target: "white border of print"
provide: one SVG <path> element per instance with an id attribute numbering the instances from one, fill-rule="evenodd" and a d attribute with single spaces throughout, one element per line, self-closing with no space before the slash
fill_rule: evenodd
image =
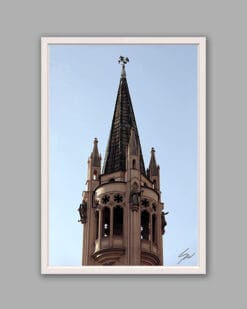
<path id="1" fill-rule="evenodd" d="M 150 274 L 154 275 L 175 274 L 206 274 L 206 38 L 204 37 L 42 37 L 41 40 L 41 135 L 41 274 L 85 274 L 89 275 L 102 274 Z M 48 211 L 49 207 L 48 190 L 49 177 L 48 144 L 49 139 L 48 132 L 48 108 L 49 104 L 48 97 L 49 78 L 48 63 L 49 56 L 48 49 L 48 44 L 197 44 L 198 48 L 198 208 L 199 206 L 198 243 L 199 253 L 198 266 L 183 267 L 169 266 L 111 266 L 113 267 L 95 266 L 67 267 L 52 267 L 48 265 L 48 246 L 49 242 L 48 219 Z"/>

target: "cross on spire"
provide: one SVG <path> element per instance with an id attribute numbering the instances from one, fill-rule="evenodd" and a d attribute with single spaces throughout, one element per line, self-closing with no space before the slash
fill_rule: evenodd
<path id="1" fill-rule="evenodd" d="M 126 64 L 129 62 L 129 58 L 128 57 L 120 56 L 118 62 L 122 64 L 124 67 L 125 65 Z"/>
<path id="2" fill-rule="evenodd" d="M 121 76 L 122 78 L 126 78 L 125 65 L 126 64 L 129 62 L 129 58 L 128 57 L 120 56 L 118 62 L 118 63 L 122 65 L 122 69 Z"/>

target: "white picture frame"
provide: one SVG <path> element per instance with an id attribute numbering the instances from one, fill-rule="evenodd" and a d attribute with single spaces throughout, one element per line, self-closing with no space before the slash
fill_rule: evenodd
<path id="1" fill-rule="evenodd" d="M 206 274 L 206 38 L 204 37 L 42 37 L 41 40 L 41 274 L 50 274 L 105 275 L 116 275 L 121 274 L 132 275 L 167 275 L 190 274 L 198 275 Z M 59 266 L 49 265 L 49 45 L 65 45 L 108 45 L 141 44 L 145 45 L 160 44 L 177 44 L 181 45 L 188 44 L 193 44 L 197 46 L 197 148 L 197 168 L 198 172 L 197 179 L 197 188 L 198 226 L 198 241 L 197 266 L 110 266 Z M 86 175 L 86 161 L 85 163 L 85 177 Z"/>

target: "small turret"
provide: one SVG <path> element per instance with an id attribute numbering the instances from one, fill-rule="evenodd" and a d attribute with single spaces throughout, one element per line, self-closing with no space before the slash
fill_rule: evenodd
<path id="1" fill-rule="evenodd" d="M 94 140 L 94 145 L 93 150 L 90 157 L 91 158 L 92 166 L 96 167 L 100 167 L 101 165 L 101 155 L 99 154 L 98 147 L 98 141 L 96 137 Z"/>
<path id="2" fill-rule="evenodd" d="M 159 172 L 159 165 L 157 165 L 155 155 L 155 150 L 152 146 L 151 152 L 151 156 L 148 171 L 147 169 L 147 174 L 149 178 L 153 183 L 154 189 L 158 190 L 160 189 Z"/>
<path id="3" fill-rule="evenodd" d="M 101 155 L 99 154 L 98 147 L 98 141 L 96 137 L 94 140 L 94 145 L 93 150 L 89 158 L 88 163 L 88 180 L 99 180 L 99 177 L 101 169 Z"/>

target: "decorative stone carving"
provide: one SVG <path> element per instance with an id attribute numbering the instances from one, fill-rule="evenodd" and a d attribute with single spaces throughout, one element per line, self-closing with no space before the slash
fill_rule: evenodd
<path id="1" fill-rule="evenodd" d="M 161 224 L 162 234 L 165 234 L 165 227 L 167 224 L 165 217 L 166 214 L 167 216 L 168 212 L 164 213 L 162 210 L 161 217 Z"/>
<path id="2" fill-rule="evenodd" d="M 97 198 L 94 202 L 92 207 L 96 209 L 100 208 L 99 207 L 99 201 Z"/>
<path id="3" fill-rule="evenodd" d="M 80 220 L 77 221 L 80 222 L 83 224 L 85 224 L 87 220 L 87 204 L 85 200 L 83 200 L 78 209 L 80 216 Z"/>
<path id="4" fill-rule="evenodd" d="M 141 194 L 135 191 L 131 191 L 130 196 L 130 207 L 132 211 L 138 211 L 139 207 L 139 195 Z"/>
<path id="5" fill-rule="evenodd" d="M 102 199 L 102 203 L 105 204 L 107 204 L 110 200 L 110 196 L 109 195 L 105 195 Z"/>
<path id="6" fill-rule="evenodd" d="M 157 207 L 155 203 L 152 204 L 153 211 L 156 211 Z"/>
<path id="7" fill-rule="evenodd" d="M 119 194 L 115 194 L 114 197 L 114 201 L 118 203 L 121 203 L 123 200 L 123 196 Z"/>
<path id="8" fill-rule="evenodd" d="M 146 198 L 142 200 L 141 203 L 145 208 L 149 206 L 149 203 L 148 198 L 147 200 Z"/>

